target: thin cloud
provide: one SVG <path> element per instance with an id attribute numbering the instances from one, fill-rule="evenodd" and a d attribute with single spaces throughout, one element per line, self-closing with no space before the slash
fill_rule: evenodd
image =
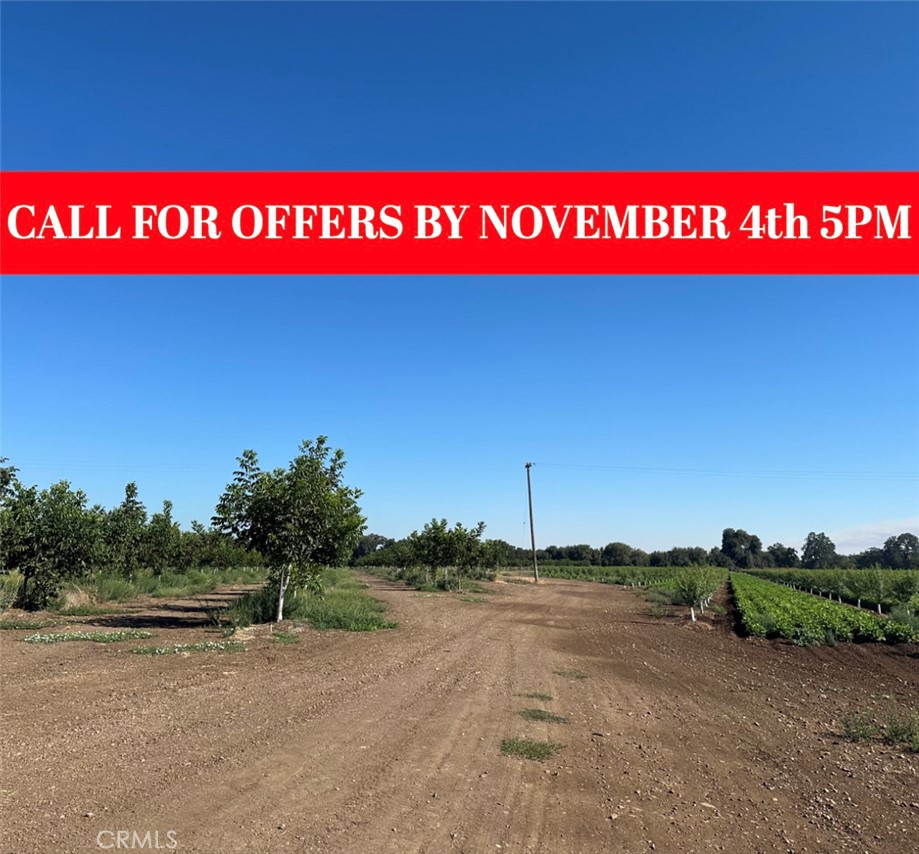
<path id="1" fill-rule="evenodd" d="M 870 548 L 881 547 L 887 538 L 907 532 L 919 535 L 919 515 L 899 520 L 881 521 L 862 524 L 829 534 L 830 538 L 835 544 L 838 554 L 850 554 L 860 552 Z"/>

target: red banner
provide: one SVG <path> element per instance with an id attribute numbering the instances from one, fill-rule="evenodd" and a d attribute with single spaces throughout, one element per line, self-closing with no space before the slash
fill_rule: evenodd
<path id="1" fill-rule="evenodd" d="M 426 172 L 166 172 L 87 173 L 7 172 L 0 175 L 0 272 L 7 274 L 899 274 L 919 273 L 916 240 L 919 173 Z"/>

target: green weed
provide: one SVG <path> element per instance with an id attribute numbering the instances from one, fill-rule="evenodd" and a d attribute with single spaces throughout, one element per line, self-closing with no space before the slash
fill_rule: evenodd
<path id="1" fill-rule="evenodd" d="M 878 732 L 878 726 L 867 713 L 854 709 L 844 714 L 840 720 L 840 724 L 843 734 L 850 742 L 861 742 L 873 738 Z"/>
<path id="2" fill-rule="evenodd" d="M 553 723 L 568 723 L 568 719 L 545 710 L 533 708 L 524 708 L 517 713 L 526 720 Z"/>
<path id="3" fill-rule="evenodd" d="M 577 680 L 585 680 L 589 678 L 587 674 L 579 670 L 555 670 L 554 674 L 567 678 Z"/>
<path id="4" fill-rule="evenodd" d="M 501 754 L 537 761 L 544 761 L 562 749 L 565 745 L 549 742 L 537 741 L 525 739 L 504 739 L 501 744 Z"/>

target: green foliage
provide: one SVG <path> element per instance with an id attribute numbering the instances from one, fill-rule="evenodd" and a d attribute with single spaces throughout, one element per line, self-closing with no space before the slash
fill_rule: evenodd
<path id="1" fill-rule="evenodd" d="M 10 608 L 17 600 L 24 581 L 24 576 L 17 571 L 3 573 L 0 577 L 0 611 Z"/>
<path id="2" fill-rule="evenodd" d="M 829 640 L 844 642 L 886 641 L 892 643 L 908 642 L 919 638 L 910 628 L 871 613 L 799 592 L 746 573 L 731 573 L 731 582 L 737 607 L 746 630 L 752 635 L 786 638 L 800 645 L 822 644 Z"/>
<path id="3" fill-rule="evenodd" d="M 267 576 L 263 567 L 232 567 L 227 569 L 190 569 L 185 572 L 164 572 L 158 574 L 152 570 L 138 570 L 130 580 L 110 573 L 95 573 L 65 584 L 61 587 L 58 598 L 50 605 L 60 613 L 77 614 L 68 603 L 76 596 L 87 596 L 93 605 L 111 602 L 120 602 L 143 596 L 158 598 L 188 598 L 214 590 L 219 585 L 264 583 Z"/>
<path id="4" fill-rule="evenodd" d="M 901 744 L 915 745 L 919 739 L 919 712 L 907 710 L 901 712 L 892 702 L 887 709 L 884 722 L 883 735 L 884 739 L 887 743 L 896 745 Z"/>
<path id="5" fill-rule="evenodd" d="M 741 529 L 725 528 L 722 537 L 721 551 L 733 566 L 741 568 L 757 566 L 762 554 L 762 544 L 759 538 Z"/>
<path id="6" fill-rule="evenodd" d="M 526 698 L 540 700 L 546 702 L 550 701 L 554 698 L 552 696 L 541 692 L 532 692 L 522 695 L 522 696 Z"/>
<path id="7" fill-rule="evenodd" d="M 260 470 L 256 453 L 247 449 L 239 459 L 239 468 L 218 503 L 213 525 L 264 556 L 270 569 L 270 577 L 278 596 L 277 621 L 283 618 L 285 594 L 289 585 L 307 589 L 317 585 L 322 567 L 344 563 L 352 553 L 364 530 L 365 520 L 357 503 L 361 491 L 344 485 L 345 458 L 341 449 L 332 451 L 325 436 L 301 442 L 300 451 L 286 469 Z"/>
<path id="8" fill-rule="evenodd" d="M 724 582 L 725 578 L 725 571 L 710 567 L 693 567 L 691 568 L 684 568 L 675 573 L 671 582 L 680 598 L 682 604 L 694 607 L 705 601 L 715 593 Z"/>
<path id="9" fill-rule="evenodd" d="M 528 739 L 509 739 L 502 740 L 501 747 L 502 754 L 537 761 L 544 761 L 550 758 L 566 745 Z"/>
<path id="10" fill-rule="evenodd" d="M 911 533 L 904 533 L 889 538 L 884 542 L 883 551 L 884 565 L 892 568 L 913 569 L 919 569 L 919 537 Z"/>
<path id="11" fill-rule="evenodd" d="M 383 547 L 358 559 L 356 564 L 382 577 L 404 582 L 419 589 L 434 589 L 451 590 L 462 589 L 469 579 L 493 578 L 495 569 L 504 563 L 509 546 L 501 541 L 481 540 L 486 525 L 480 521 L 476 526 L 468 528 L 457 522 L 451 529 L 446 519 L 434 519 L 424 525 L 422 532 L 414 531 L 403 540 L 389 542 Z"/>
<path id="12" fill-rule="evenodd" d="M 73 491 L 65 480 L 41 491 L 34 487 L 27 488 L 14 479 L 5 491 L 0 517 L 3 536 L 0 542 L 0 560 L 5 571 L 15 570 L 22 574 L 16 605 L 32 610 L 45 607 L 56 592 L 58 586 L 64 579 L 78 575 L 92 566 L 96 557 L 97 535 L 101 517 L 96 512 L 87 510 L 85 494 L 79 490 Z"/>
<path id="13" fill-rule="evenodd" d="M 531 721 L 566 724 L 570 721 L 566 718 L 555 714 L 546 710 L 535 708 L 526 708 L 519 711 L 518 714 L 525 719 Z"/>
<path id="14" fill-rule="evenodd" d="M 271 641 L 275 643 L 284 644 L 295 644 L 300 642 L 301 640 L 300 634 L 295 632 L 277 631 L 271 635 Z"/>
<path id="15" fill-rule="evenodd" d="M 909 601 L 919 590 L 919 570 L 892 570 L 875 567 L 867 569 L 838 569 L 818 570 L 796 569 L 754 569 L 745 571 L 751 575 L 814 593 L 841 599 L 846 602 L 876 608 L 879 604 L 885 612 L 899 605 L 905 605 L 915 612 L 915 607 L 909 605 Z"/>
<path id="16" fill-rule="evenodd" d="M 825 533 L 810 532 L 807 536 L 802 553 L 802 565 L 809 569 L 822 569 L 834 566 L 838 560 L 834 544 Z"/>
<path id="17" fill-rule="evenodd" d="M 858 742 L 869 740 L 878 734 L 879 728 L 871 716 L 859 709 L 853 709 L 845 713 L 840 720 L 840 724 L 843 734 L 849 741 Z"/>
<path id="18" fill-rule="evenodd" d="M 63 621 L 57 620 L 6 618 L 0 620 L 0 630 L 36 630 L 58 625 Z"/>
<path id="19" fill-rule="evenodd" d="M 15 467 L 1 465 L 2 483 L 0 490 L 0 576 L 4 580 L 0 595 L 5 597 L 19 579 L 13 604 L 31 610 L 48 607 L 65 583 L 82 583 L 86 578 L 105 574 L 131 583 L 144 566 L 156 573 L 214 566 L 234 567 L 259 563 L 261 558 L 235 544 L 215 530 L 207 531 L 195 522 L 191 532 L 181 532 L 171 518 L 172 504 L 165 501 L 162 513 L 155 514 L 149 523 L 135 483 L 127 484 L 122 504 L 108 512 L 98 505 L 89 507 L 84 493 L 63 480 L 44 490 L 22 485 L 15 476 Z M 126 598 L 115 594 L 108 598 Z"/>
<path id="20" fill-rule="evenodd" d="M 113 643 L 130 640 L 149 638 L 154 636 L 152 632 L 139 630 L 124 630 L 122 631 L 100 632 L 89 632 L 81 631 L 31 635 L 22 640 L 27 643 L 38 644 L 53 644 L 62 642 L 81 641 L 88 641 L 98 643 Z"/>
<path id="21" fill-rule="evenodd" d="M 888 744 L 894 746 L 904 746 L 915 752 L 919 752 L 919 709 L 901 709 L 893 702 L 889 702 L 883 717 L 883 723 L 879 724 L 875 717 L 867 711 L 859 708 L 853 708 L 844 713 L 840 720 L 840 727 L 844 736 L 853 743 L 867 741 L 879 736 Z"/>
<path id="22" fill-rule="evenodd" d="M 386 606 L 368 594 L 365 587 L 348 569 L 332 568 L 322 571 L 319 586 L 311 590 L 294 588 L 284 609 L 287 619 L 304 621 L 318 629 L 338 629 L 352 631 L 370 631 L 395 627 L 395 623 L 384 618 Z M 241 626 L 270 622 L 274 617 L 278 591 L 270 585 L 246 595 L 229 607 L 227 617 L 234 625 Z"/>

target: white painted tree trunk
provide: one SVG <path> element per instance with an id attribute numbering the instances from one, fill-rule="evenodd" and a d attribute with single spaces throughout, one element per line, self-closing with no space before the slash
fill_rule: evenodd
<path id="1" fill-rule="evenodd" d="M 696 622 L 696 618 L 694 608 L 691 606 L 690 610 L 692 622 Z"/>
<path id="2" fill-rule="evenodd" d="M 288 565 L 282 575 L 280 580 L 278 606 L 276 622 L 281 622 L 283 618 L 283 610 L 286 590 L 288 586 L 290 579 L 292 567 Z"/>

